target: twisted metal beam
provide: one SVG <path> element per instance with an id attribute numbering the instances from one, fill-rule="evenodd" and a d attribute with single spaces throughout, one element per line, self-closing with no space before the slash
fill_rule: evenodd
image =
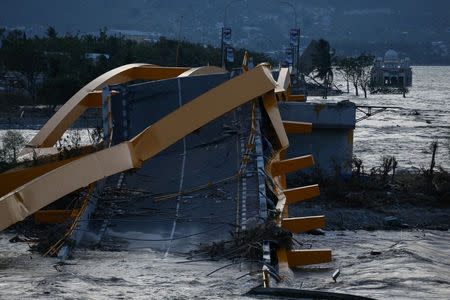
<path id="1" fill-rule="evenodd" d="M 132 169 L 139 168 L 143 162 L 154 156 L 187 135 L 226 113 L 274 89 L 276 84 L 269 70 L 262 66 L 251 70 L 212 89 L 174 111 L 162 119 L 147 128 L 141 133 L 129 141 L 117 145 L 79 158 L 42 175 L 29 182 L 0 198 L 0 230 L 4 229 L 60 198 L 70 193 L 108 176 Z"/>
<path id="2" fill-rule="evenodd" d="M 107 85 L 124 83 L 136 79 L 148 79 L 153 80 L 160 79 L 164 79 L 176 77 L 190 68 L 183 68 L 161 67 L 152 64 L 136 63 L 122 66 L 105 73 L 95 79 L 82 88 L 63 105 L 47 122 L 20 154 L 21 156 L 30 152 L 32 148 L 39 148 L 52 147 L 64 133 L 89 107 L 93 107 L 97 105 L 99 101 L 95 101 L 96 91 L 100 91 L 102 86 Z"/>

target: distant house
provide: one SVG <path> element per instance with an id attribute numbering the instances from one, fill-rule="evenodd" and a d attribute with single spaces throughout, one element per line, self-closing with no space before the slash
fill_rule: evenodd
<path id="1" fill-rule="evenodd" d="M 112 29 L 114 30 L 109 30 L 109 34 L 111 34 L 114 36 L 122 37 L 127 40 L 137 41 L 135 42 L 141 43 L 149 39 L 150 35 L 150 33 L 149 32 L 145 32 L 133 30 L 122 30 Z"/>
<path id="2" fill-rule="evenodd" d="M 108 59 L 111 57 L 107 54 L 99 53 L 85 53 L 85 58 L 91 61 L 92 63 L 96 64 L 103 55 L 106 59 Z"/>
<path id="3" fill-rule="evenodd" d="M 379 57 L 374 60 L 374 64 L 371 73 L 371 81 L 374 85 L 387 86 L 400 86 L 407 87 L 412 85 L 412 71 L 410 65 L 410 59 L 407 57 L 400 59 L 398 53 L 394 50 L 390 49 L 385 53 L 384 57 Z"/>

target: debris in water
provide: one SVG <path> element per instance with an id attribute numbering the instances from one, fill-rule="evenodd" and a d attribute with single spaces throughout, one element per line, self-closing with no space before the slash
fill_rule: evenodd
<path id="1" fill-rule="evenodd" d="M 335 283 L 336 281 L 337 283 L 337 278 L 339 277 L 340 273 L 340 269 L 338 269 L 333 273 L 332 277 Z"/>

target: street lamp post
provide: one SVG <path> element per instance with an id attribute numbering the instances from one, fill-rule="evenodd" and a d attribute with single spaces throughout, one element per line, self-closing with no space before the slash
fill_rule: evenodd
<path id="1" fill-rule="evenodd" d="M 294 47 L 294 66 L 296 71 L 296 75 L 298 76 L 299 70 L 299 46 L 300 34 L 300 30 L 298 27 L 297 19 L 297 15 L 295 7 L 292 3 L 285 1 L 280 1 L 280 3 L 285 4 L 291 7 L 294 13 L 294 28 L 297 32 L 298 36 L 298 41 L 296 47 Z"/>
<path id="2" fill-rule="evenodd" d="M 291 7 L 294 13 L 294 24 L 296 29 L 298 28 L 297 17 L 295 6 L 291 3 L 286 1 L 281 1 L 279 2 L 287 5 Z"/>
<path id="3" fill-rule="evenodd" d="M 246 2 L 246 0 L 232 0 L 225 6 L 224 13 L 224 20 L 222 28 L 221 45 L 221 58 L 222 68 L 225 68 L 225 56 L 224 51 L 225 53 L 224 40 L 224 28 L 226 28 L 227 18 L 227 11 L 230 6 L 234 3 L 239 2 Z"/>

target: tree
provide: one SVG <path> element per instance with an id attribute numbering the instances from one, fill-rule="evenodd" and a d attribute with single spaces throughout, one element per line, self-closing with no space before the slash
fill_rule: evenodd
<path id="1" fill-rule="evenodd" d="M 374 57 L 373 55 L 367 55 L 363 53 L 355 59 L 356 63 L 357 72 L 359 75 L 359 85 L 364 92 L 364 97 L 367 98 L 367 88 L 369 87 L 371 80 L 371 71 L 373 63 Z"/>
<path id="2" fill-rule="evenodd" d="M 350 74 L 350 78 L 355 89 L 355 95 L 358 96 L 359 96 L 358 87 L 359 86 L 360 74 L 359 69 L 357 65 L 357 59 L 355 58 L 349 58 L 353 61 L 351 73 Z"/>
<path id="3" fill-rule="evenodd" d="M 332 84 L 333 78 L 332 62 L 334 59 L 334 53 L 335 53 L 334 49 L 331 49 L 329 42 L 321 38 L 315 46 L 315 52 L 312 56 L 312 61 L 314 76 L 314 78 L 317 78 L 323 81 L 324 93 L 323 99 L 327 99 L 328 89 L 331 84 Z"/>
<path id="4" fill-rule="evenodd" d="M 51 26 L 50 25 L 46 31 L 46 34 L 48 38 L 52 39 L 56 39 L 57 37 L 57 33 L 54 27 Z"/>
<path id="5" fill-rule="evenodd" d="M 62 73 L 53 77 L 47 78 L 39 87 L 38 94 L 39 98 L 43 104 L 51 105 L 53 109 L 59 104 L 65 103 L 72 96 L 82 87 L 82 85 L 78 77 L 73 74 L 66 74 Z"/>
<path id="6" fill-rule="evenodd" d="M 120 37 L 107 35 L 107 28 L 102 29 L 98 35 L 87 34 L 80 36 L 79 34 L 62 36 L 57 34 L 56 30 L 52 27 L 48 27 L 45 37 L 40 38 L 36 37 L 30 38 L 20 31 L 14 31 L 3 34 L 0 52 L 0 72 L 12 71 L 21 82 L 23 88 L 33 96 L 33 101 L 53 105 L 63 103 L 73 95 L 78 89 L 106 71 L 131 62 L 147 62 L 166 66 L 175 65 L 174 60 L 177 42 L 169 40 L 155 42 L 145 42 L 141 43 Z M 181 57 L 181 65 L 187 66 L 212 64 L 213 65 L 220 65 L 220 49 L 200 44 L 195 44 L 183 41 Z M 259 62 L 272 62 L 265 54 L 249 53 L 254 58 L 255 64 Z M 234 64 L 229 64 L 230 68 L 239 66 L 244 54 L 244 50 L 238 50 L 236 54 L 238 58 Z M 105 55 L 94 61 L 86 57 L 86 53 L 100 53 Z M 3 32 L 0 28 L 0 37 Z M 42 78 L 42 83 L 38 79 Z"/>
<path id="7" fill-rule="evenodd" d="M 343 57 L 345 58 L 340 58 L 336 60 L 336 68 L 341 74 L 346 81 L 347 87 L 347 93 L 349 93 L 349 84 L 351 77 L 352 79 L 352 74 L 354 70 L 355 66 L 354 67 L 355 62 L 353 58 L 351 57 Z"/>
<path id="8" fill-rule="evenodd" d="M 2 138 L 3 147 L 2 151 L 6 157 L 15 162 L 16 162 L 19 151 L 24 145 L 25 144 L 25 140 L 24 138 L 19 132 L 10 130 L 5 133 L 5 134 Z"/>
<path id="9" fill-rule="evenodd" d="M 35 103 L 36 97 L 36 86 L 37 78 L 45 68 L 45 64 L 41 42 L 39 38 L 27 39 L 25 33 L 15 30 L 8 33 L 6 37 L 2 39 L 2 46 L 0 56 L 6 69 L 11 71 L 15 71 L 19 73 L 24 77 L 16 79 L 23 82 L 24 88 L 30 93 Z"/>

